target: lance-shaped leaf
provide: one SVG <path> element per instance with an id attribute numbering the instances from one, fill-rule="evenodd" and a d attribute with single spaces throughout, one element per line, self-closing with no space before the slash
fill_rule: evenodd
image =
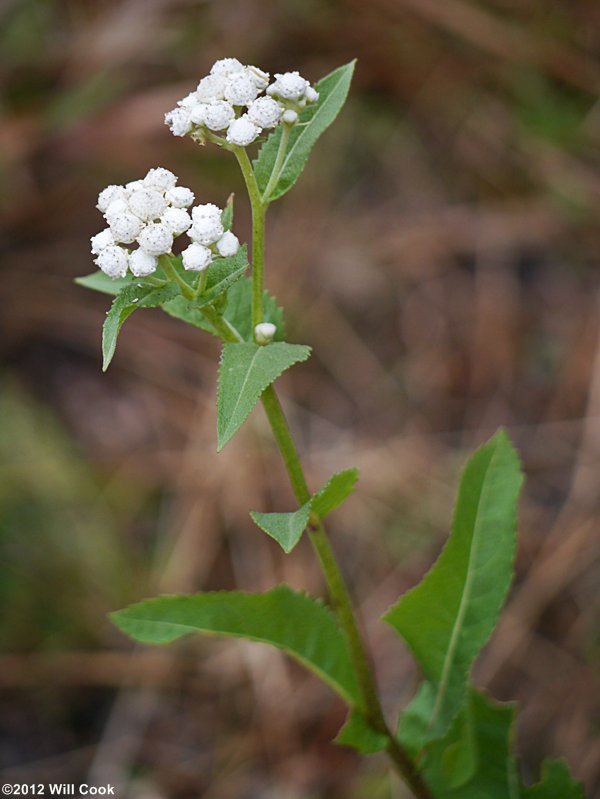
<path id="1" fill-rule="evenodd" d="M 286 553 L 291 552 L 300 539 L 308 523 L 310 511 L 310 500 L 294 512 L 274 513 L 267 513 L 251 512 L 252 519 L 262 530 L 277 541 Z"/>
<path id="2" fill-rule="evenodd" d="M 316 88 L 319 93 L 319 100 L 300 114 L 299 122 L 291 131 L 286 154 L 277 183 L 267 199 L 273 201 L 285 194 L 296 182 L 303 170 L 311 150 L 317 140 L 336 118 L 346 100 L 355 64 L 355 60 L 334 71 L 317 83 Z M 254 164 L 255 173 L 260 190 L 264 193 L 274 168 L 283 128 L 279 125 L 263 145 Z"/>
<path id="3" fill-rule="evenodd" d="M 435 799 L 520 799 L 520 790 L 515 759 L 512 753 L 512 744 L 515 714 L 514 707 L 493 702 L 471 687 L 467 702 L 451 726 L 446 736 L 430 745 L 421 764 L 421 772 Z"/>
<path id="4" fill-rule="evenodd" d="M 248 343 L 224 344 L 219 373 L 217 408 L 218 451 L 220 451 L 241 426 L 260 397 L 265 388 L 277 379 L 281 373 L 296 363 L 306 360 L 310 353 L 310 348 L 303 345 L 295 345 L 282 342 L 277 342 L 264 346 Z"/>
<path id="5" fill-rule="evenodd" d="M 333 475 L 323 488 L 312 497 L 311 504 L 311 509 L 322 519 L 338 507 L 353 491 L 359 476 L 359 471 L 355 468 L 350 468 Z"/>
<path id="6" fill-rule="evenodd" d="M 239 333 L 244 341 L 253 342 L 252 307 L 252 282 L 250 278 L 245 278 L 235 283 L 227 293 L 227 303 L 224 313 L 224 318 L 228 320 Z M 264 321 L 274 324 L 276 328 L 274 341 L 282 341 L 285 337 L 284 311 L 278 304 L 276 299 L 265 290 L 263 294 L 263 305 Z"/>
<path id="7" fill-rule="evenodd" d="M 215 592 L 186 596 L 165 596 L 141 602 L 111 614 L 111 618 L 120 629 L 137 641 L 149 644 L 166 644 L 192 632 L 227 635 L 267 643 L 287 652 L 329 684 L 347 703 L 360 705 L 359 693 L 346 641 L 330 611 L 318 601 L 283 585 L 265 593 L 251 594 L 240 592 Z"/>
<path id="8" fill-rule="evenodd" d="M 512 579 L 515 546 L 516 503 L 522 479 L 517 455 L 505 433 L 501 431 L 477 451 L 467 465 L 461 480 L 449 541 L 437 561 L 421 583 L 401 598 L 384 617 L 405 639 L 419 663 L 428 681 L 406 711 L 401 723 L 409 724 L 422 745 L 445 734 L 463 702 L 472 663 L 492 632 Z"/>
<path id="9" fill-rule="evenodd" d="M 523 790 L 522 799 L 585 799 L 583 785 L 571 777 L 567 764 L 561 760 L 545 760 L 542 765 L 542 777 L 541 782 Z"/>
<path id="10" fill-rule="evenodd" d="M 103 372 L 107 369 L 113 357 L 119 332 L 126 319 L 138 308 L 147 308 L 160 306 L 174 297 L 178 291 L 177 287 L 173 285 L 158 288 L 142 284 L 130 284 L 121 290 L 113 302 L 103 326 L 102 342 L 103 358 Z"/>

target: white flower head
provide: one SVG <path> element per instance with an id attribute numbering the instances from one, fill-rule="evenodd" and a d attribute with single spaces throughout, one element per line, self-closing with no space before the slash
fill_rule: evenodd
<path id="1" fill-rule="evenodd" d="M 259 91 L 265 90 L 269 83 L 270 76 L 268 72 L 263 71 L 257 67 L 251 65 L 246 67 L 246 71 L 254 81 L 258 87 Z"/>
<path id="2" fill-rule="evenodd" d="M 137 239 L 139 246 L 150 255 L 158 256 L 171 252 L 173 241 L 173 233 L 167 225 L 162 223 L 151 223 L 143 228 Z"/>
<path id="3" fill-rule="evenodd" d="M 155 272 L 158 262 L 157 257 L 146 252 L 144 249 L 139 248 L 130 253 L 129 258 L 129 268 L 133 275 L 137 277 L 145 277 Z"/>
<path id="4" fill-rule="evenodd" d="M 261 129 L 249 119 L 248 115 L 244 114 L 232 122 L 228 128 L 226 137 L 228 142 L 231 144 L 244 147 L 255 141 L 260 134 Z"/>
<path id="5" fill-rule="evenodd" d="M 182 208 L 170 207 L 164 212 L 161 218 L 161 222 L 167 226 L 175 236 L 183 234 L 192 225 L 192 219 L 186 210 Z"/>
<path id="6" fill-rule="evenodd" d="M 136 216 L 130 213 L 125 212 L 114 217 L 110 223 L 110 229 L 115 242 L 119 243 L 128 244 L 134 242 L 143 229 L 143 222 Z"/>
<path id="7" fill-rule="evenodd" d="M 180 186 L 175 186 L 167 191 L 165 195 L 165 198 L 170 205 L 175 208 L 186 208 L 193 204 L 194 198 L 194 193 L 188 188 Z"/>
<path id="8" fill-rule="evenodd" d="M 103 213 L 105 213 L 107 209 L 113 201 L 120 199 L 124 199 L 125 195 L 125 190 L 123 186 L 119 185 L 110 185 L 103 190 L 102 190 L 98 196 L 98 202 L 96 207 Z"/>
<path id="9" fill-rule="evenodd" d="M 112 232 L 109 227 L 99 233 L 91 237 L 90 241 L 92 254 L 97 255 L 105 248 L 115 243 Z"/>
<path id="10" fill-rule="evenodd" d="M 260 89 L 255 78 L 245 71 L 235 73 L 229 78 L 224 93 L 225 99 L 235 106 L 243 106 L 248 105 L 256 99 L 259 93 Z"/>
<path id="11" fill-rule="evenodd" d="M 237 58 L 223 58 L 215 62 L 211 68 L 210 73 L 212 75 L 218 75 L 226 77 L 232 74 L 243 70 L 245 68 Z"/>
<path id="12" fill-rule="evenodd" d="M 110 245 L 102 250 L 95 259 L 95 262 L 100 269 L 111 278 L 118 278 L 123 277 L 127 274 L 128 260 L 128 254 L 126 250 L 116 245 Z"/>
<path id="13" fill-rule="evenodd" d="M 129 212 L 129 207 L 127 202 L 124 198 L 119 198 L 114 200 L 109 204 L 104 213 L 105 218 L 109 224 L 121 215 Z"/>
<path id="14" fill-rule="evenodd" d="M 193 224 L 188 231 L 188 235 L 193 242 L 207 246 L 216 243 L 222 237 L 224 230 L 220 218 L 206 216 L 194 220 Z"/>
<path id="15" fill-rule="evenodd" d="M 195 223 L 204 218 L 213 218 L 220 222 L 222 213 L 220 208 L 214 204 L 210 203 L 202 204 L 196 206 L 191 209 L 191 215 L 194 222 Z"/>
<path id="16" fill-rule="evenodd" d="M 159 218 L 167 206 L 167 202 L 162 192 L 154 188 L 141 188 L 131 194 L 128 201 L 130 211 L 145 222 L 151 221 Z"/>
<path id="17" fill-rule="evenodd" d="M 269 88 L 269 94 L 274 95 L 286 100 L 295 101 L 301 100 L 305 95 L 306 90 L 310 85 L 307 80 L 300 76 L 299 72 L 295 71 L 294 72 L 278 73 L 275 76 L 276 80 Z"/>
<path id="18" fill-rule="evenodd" d="M 211 131 L 216 132 L 224 130 L 236 116 L 232 105 L 222 100 L 217 100 L 206 105 L 204 109 L 204 125 Z"/>
<path id="19" fill-rule="evenodd" d="M 255 325 L 254 331 L 255 339 L 258 344 L 263 345 L 270 343 L 274 338 L 277 328 L 273 323 L 266 322 Z"/>
<path id="20" fill-rule="evenodd" d="M 227 76 L 219 74 L 212 74 L 203 78 L 199 83 L 195 92 L 196 98 L 196 102 L 209 102 L 223 99 L 225 89 L 227 85 Z"/>
<path id="21" fill-rule="evenodd" d="M 248 109 L 247 115 L 251 122 L 261 128 L 270 129 L 276 127 L 280 120 L 282 115 L 283 109 L 277 101 L 271 97 L 263 96 L 251 103 Z"/>
<path id="22" fill-rule="evenodd" d="M 175 186 L 177 182 L 177 177 L 169 170 L 162 167 L 158 167 L 156 168 L 151 168 L 143 179 L 144 186 L 156 189 L 163 192 Z"/>
<path id="23" fill-rule="evenodd" d="M 217 252 L 223 257 L 230 257 L 236 255 L 240 246 L 238 238 L 230 231 L 226 231 L 216 243 Z"/>
<path id="24" fill-rule="evenodd" d="M 169 127 L 173 135 L 177 137 L 182 137 L 189 133 L 192 129 L 192 124 L 190 117 L 189 109 L 185 108 L 177 108 L 165 114 L 165 122 Z"/>
<path id="25" fill-rule="evenodd" d="M 203 272 L 210 264 L 212 259 L 212 254 L 209 248 L 198 243 L 192 243 L 187 248 L 182 251 L 182 262 L 185 270 Z"/>

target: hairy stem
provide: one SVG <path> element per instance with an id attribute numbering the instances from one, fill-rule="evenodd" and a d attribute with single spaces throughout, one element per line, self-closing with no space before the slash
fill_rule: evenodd
<path id="1" fill-rule="evenodd" d="M 282 125 L 282 130 L 275 162 L 268 183 L 262 196 L 262 203 L 266 205 L 269 201 L 270 195 L 275 187 L 281 175 L 281 170 L 286 153 L 291 129 L 291 125 L 284 123 Z"/>
<path id="2" fill-rule="evenodd" d="M 253 332 L 255 327 L 263 321 L 264 263 L 264 232 L 266 208 L 262 201 L 261 195 L 251 163 L 245 149 L 241 147 L 234 147 L 233 150 L 243 175 L 251 205 L 252 217 L 252 324 Z"/>

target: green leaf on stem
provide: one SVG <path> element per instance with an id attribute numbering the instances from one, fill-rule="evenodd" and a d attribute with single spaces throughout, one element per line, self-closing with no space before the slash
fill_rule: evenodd
<path id="1" fill-rule="evenodd" d="M 124 287 L 114 300 L 104 323 L 102 337 L 103 363 L 103 372 L 107 369 L 114 355 L 117 339 L 121 328 L 126 319 L 137 309 L 156 307 L 162 305 L 174 297 L 179 289 L 173 285 L 158 288 L 141 284 L 130 284 Z"/>
<path id="2" fill-rule="evenodd" d="M 311 509 L 322 519 L 344 502 L 345 500 L 353 491 L 359 476 L 359 472 L 357 468 L 350 468 L 333 475 L 323 488 L 312 497 L 311 504 Z"/>
<path id="3" fill-rule="evenodd" d="M 220 364 L 217 403 L 217 416 L 218 450 L 220 451 L 242 425 L 265 389 L 279 377 L 281 373 L 296 363 L 307 360 L 310 353 L 310 347 L 280 342 L 275 342 L 265 346 L 248 343 L 228 343 L 224 345 Z"/>
<path id="4" fill-rule="evenodd" d="M 515 713 L 515 707 L 494 702 L 472 687 L 467 700 L 445 737 L 429 745 L 421 765 L 422 773 L 435 799 L 520 799 L 520 791 L 515 760 L 511 752 Z"/>
<path id="5" fill-rule="evenodd" d="M 542 765 L 542 778 L 539 783 L 523 790 L 522 799 L 585 799 L 583 785 L 571 777 L 567 764 L 562 760 L 554 760 L 546 759 Z"/>
<path id="6" fill-rule="evenodd" d="M 88 275 L 75 278 L 75 283 L 84 287 L 106 294 L 115 296 L 124 288 L 132 283 L 134 279 L 132 275 L 128 275 L 123 278 L 111 278 L 100 270 L 98 270 Z"/>
<path id="7" fill-rule="evenodd" d="M 373 754 L 385 749 L 389 740 L 386 735 L 372 728 L 362 713 L 356 709 L 352 709 L 349 713 L 346 721 L 335 739 L 335 743 L 351 747 L 355 749 L 364 755 Z"/>
<path id="8" fill-rule="evenodd" d="M 493 630 L 511 582 L 516 541 L 516 502 L 523 479 L 517 455 L 505 433 L 501 430 L 470 459 L 461 479 L 450 538 L 439 558 L 420 584 L 403 596 L 383 617 L 407 642 L 420 665 L 427 680 L 401 719 L 401 736 L 405 738 L 409 729 L 416 750 L 445 734 L 464 702 L 471 665 Z"/>
<path id="9" fill-rule="evenodd" d="M 308 524 L 311 501 L 302 505 L 296 512 L 278 513 L 267 513 L 251 512 L 250 514 L 254 522 L 266 533 L 277 541 L 285 552 L 289 554 L 299 541 Z"/>
<path id="10" fill-rule="evenodd" d="M 281 168 L 280 176 L 267 201 L 274 201 L 289 191 L 301 175 L 312 148 L 318 139 L 335 119 L 345 103 L 356 62 L 352 61 L 329 74 L 316 84 L 316 88 L 319 93 L 319 99 L 315 104 L 308 107 L 300 114 L 299 121 L 291 130 L 286 155 Z M 264 192 L 269 182 L 275 163 L 282 133 L 281 124 L 267 139 L 253 164 L 260 192 Z"/>
<path id="11" fill-rule="evenodd" d="M 234 195 L 235 194 L 231 193 L 228 198 L 226 206 L 223 210 L 221 216 L 221 220 L 224 230 L 227 231 L 231 230 L 233 224 L 234 208 Z"/>
<path id="12" fill-rule="evenodd" d="M 186 596 L 165 596 L 141 602 L 111 614 L 112 621 L 125 633 L 139 642 L 150 644 L 166 644 L 192 632 L 227 635 L 268 643 L 288 653 L 314 672 L 350 704 L 360 704 L 359 693 L 346 641 L 336 622 L 334 615 L 322 604 L 303 593 L 296 592 L 283 584 L 265 593 L 255 594 L 222 591 Z"/>
<path id="13" fill-rule="evenodd" d="M 251 278 L 238 281 L 229 291 L 227 297 L 227 304 L 225 309 L 224 316 L 235 328 L 245 341 L 253 342 L 252 311 L 252 283 Z M 275 341 L 282 341 L 285 337 L 284 311 L 278 304 L 275 298 L 265 290 L 263 294 L 264 321 L 276 325 Z"/>

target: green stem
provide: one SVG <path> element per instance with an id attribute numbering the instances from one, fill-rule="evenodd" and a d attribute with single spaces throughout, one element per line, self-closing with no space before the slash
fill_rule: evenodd
<path id="1" fill-rule="evenodd" d="M 252 216 L 252 324 L 253 332 L 255 327 L 263 321 L 264 312 L 263 307 L 264 279 L 264 234 L 265 218 L 267 207 L 263 204 L 257 181 L 249 158 L 244 147 L 233 147 L 232 150 L 236 157 L 244 178 L 251 206 Z"/>
<path id="2" fill-rule="evenodd" d="M 292 126 L 282 122 L 282 131 L 275 162 L 268 183 L 262 196 L 261 200 L 264 205 L 268 205 L 270 195 L 275 187 L 281 175 L 282 166 L 285 157 L 290 134 Z"/>
<path id="3" fill-rule="evenodd" d="M 161 255 L 159 258 L 159 263 L 166 275 L 178 284 L 184 297 L 189 300 L 195 299 L 195 293 L 191 286 L 182 278 L 176 270 L 168 255 Z"/>

